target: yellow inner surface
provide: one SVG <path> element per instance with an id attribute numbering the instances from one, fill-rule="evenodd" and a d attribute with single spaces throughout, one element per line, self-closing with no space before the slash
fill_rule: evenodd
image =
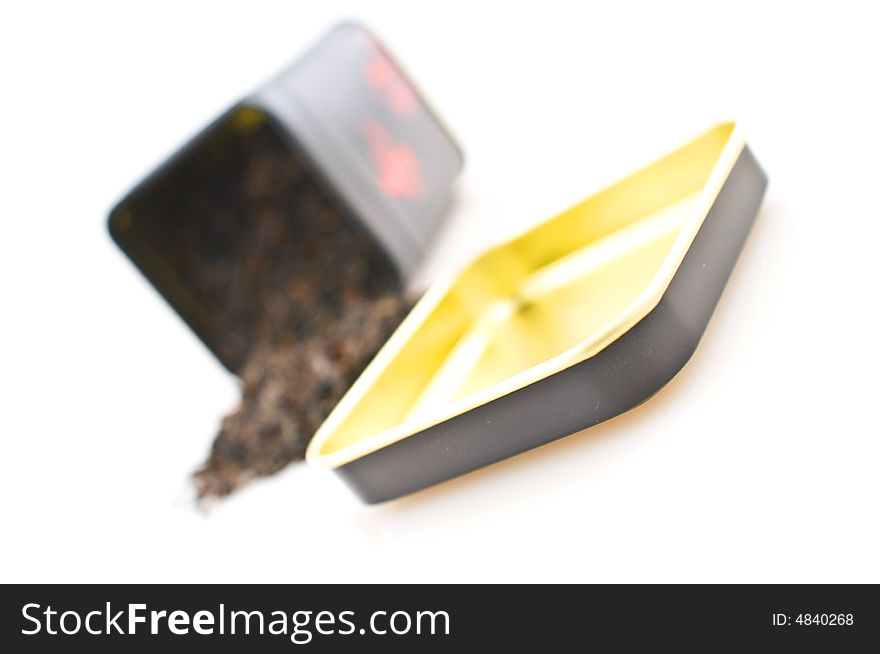
<path id="1" fill-rule="evenodd" d="M 340 451 L 384 433 L 390 443 L 533 381 L 536 372 L 545 377 L 550 360 L 575 352 L 561 367 L 576 363 L 578 348 L 587 353 L 585 345 L 614 331 L 615 324 L 633 320 L 634 304 L 659 274 L 685 229 L 698 226 L 708 209 L 704 189 L 733 131 L 733 124 L 723 124 L 688 145 L 517 238 L 486 253 L 450 282 L 432 289 L 418 305 L 320 429 L 309 448 L 309 460 L 339 455 Z"/>
<path id="2" fill-rule="evenodd" d="M 520 287 L 506 297 L 491 298 L 466 326 L 408 412 L 406 419 L 427 415 L 438 407 L 490 386 L 576 346 L 586 335 L 600 330 L 622 312 L 656 272 L 680 230 L 685 218 L 695 210 L 698 194 L 694 193 L 611 234 L 603 237 L 531 273 L 523 279 Z"/>

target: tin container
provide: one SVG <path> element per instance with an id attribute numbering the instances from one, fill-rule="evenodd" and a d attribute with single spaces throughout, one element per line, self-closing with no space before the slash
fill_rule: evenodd
<path id="1" fill-rule="evenodd" d="M 373 285 L 403 287 L 426 249 L 447 204 L 453 182 L 462 167 L 462 153 L 426 102 L 374 35 L 357 24 L 341 24 L 326 35 L 300 59 L 216 120 L 124 197 L 110 214 L 109 229 L 113 239 L 222 363 L 233 372 L 238 372 L 256 335 L 248 324 L 227 325 L 218 320 L 218 309 L 234 284 L 241 284 L 241 271 L 219 270 L 209 288 L 189 271 L 192 255 L 180 254 L 198 240 L 200 258 L 211 258 L 217 251 L 232 248 L 246 230 L 247 213 L 231 211 L 197 233 L 194 229 L 207 212 L 204 207 L 205 198 L 219 195 L 240 177 L 249 139 L 275 140 L 297 160 L 300 192 L 292 195 L 291 203 L 318 202 L 342 217 L 331 224 L 320 219 L 321 209 L 296 228 L 345 231 L 348 242 L 365 233 L 373 248 L 328 253 L 341 265 L 353 257 L 371 260 Z M 301 257 L 304 268 L 323 255 L 319 244 L 290 248 L 289 257 Z M 256 302 L 244 311 L 256 324 L 266 308 Z"/>
<path id="2" fill-rule="evenodd" d="M 705 329 L 757 213 L 767 180 L 734 123 L 716 126 L 683 147 L 511 241 L 488 251 L 456 276 L 433 287 L 417 305 L 319 429 L 306 452 L 310 463 L 335 470 L 366 503 L 382 502 L 443 481 L 598 424 L 639 405 L 661 389 L 689 360 Z"/>

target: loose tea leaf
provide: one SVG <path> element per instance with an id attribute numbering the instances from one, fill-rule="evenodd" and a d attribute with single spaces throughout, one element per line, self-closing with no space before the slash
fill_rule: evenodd
<path id="1" fill-rule="evenodd" d="M 268 124 L 241 120 L 254 117 L 247 113 L 230 117 L 193 146 L 151 185 L 151 194 L 136 198 L 131 208 L 155 258 L 140 263 L 163 281 L 178 308 L 210 347 L 242 380 L 242 404 L 224 419 L 208 459 L 194 476 L 199 497 L 224 496 L 256 476 L 271 475 L 302 456 L 315 430 L 409 310 L 398 275 L 389 258 L 365 227 L 334 200 Z"/>
<path id="2" fill-rule="evenodd" d="M 273 474 L 292 461 L 301 458 L 313 433 L 408 311 L 409 305 L 396 295 L 387 295 L 378 299 L 348 301 L 342 316 L 325 330 L 303 341 L 280 346 L 265 345 L 252 353 L 242 371 L 243 390 L 241 406 L 225 418 L 206 465 L 194 475 L 199 497 L 222 496 L 230 493 L 253 477 Z"/>

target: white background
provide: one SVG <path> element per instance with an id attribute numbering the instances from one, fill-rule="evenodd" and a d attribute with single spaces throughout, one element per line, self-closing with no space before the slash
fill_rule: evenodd
<path id="1" fill-rule="evenodd" d="M 647 3 L 259 2 L 9 3 L 0 12 L 0 220 L 0 336 L 2 471 L 0 475 L 0 581 L 880 581 L 877 299 L 880 41 L 870 3 Z M 206 453 L 220 417 L 236 404 L 236 384 L 110 242 L 104 224 L 107 209 L 134 183 L 216 115 L 285 64 L 337 19 L 360 17 L 380 35 L 424 89 L 464 146 L 468 158 L 455 212 L 422 278 L 459 265 L 485 245 L 548 217 L 723 119 L 738 118 L 772 181 L 764 207 L 701 346 L 687 368 L 647 405 L 597 428 L 405 499 L 376 507 L 363 506 L 332 473 L 295 465 L 203 513 L 193 509 L 187 477 Z"/>

